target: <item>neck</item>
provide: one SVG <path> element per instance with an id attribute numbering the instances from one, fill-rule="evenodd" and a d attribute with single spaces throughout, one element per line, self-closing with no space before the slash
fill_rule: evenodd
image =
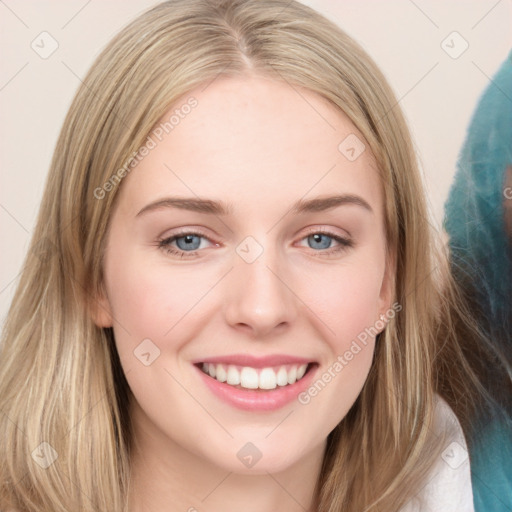
<path id="1" fill-rule="evenodd" d="M 280 509 L 289 512 L 315 512 L 317 508 L 315 497 L 315 486 L 320 473 L 325 446 L 325 442 L 320 443 L 315 449 L 285 469 L 275 473 L 264 471 L 249 474 L 235 473 L 219 466 L 198 454 L 188 450 L 167 436 L 146 417 L 137 404 L 132 407 L 133 441 L 129 498 L 129 512 L 233 512 L 241 510 L 248 512 L 273 512 Z"/>

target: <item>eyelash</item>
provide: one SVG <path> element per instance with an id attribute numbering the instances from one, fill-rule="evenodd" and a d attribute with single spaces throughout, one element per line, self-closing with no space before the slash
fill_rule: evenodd
<path id="1" fill-rule="evenodd" d="M 198 251 L 183 251 L 172 246 L 170 244 L 177 239 L 188 235 L 192 235 L 201 237 L 211 241 L 208 237 L 199 231 L 185 231 L 174 234 L 170 237 L 158 240 L 158 247 L 167 253 L 182 258 L 197 256 Z M 339 243 L 339 245 L 335 247 L 318 251 L 314 251 L 315 256 L 322 257 L 334 255 L 353 247 L 354 243 L 353 241 L 335 234 L 327 230 L 317 229 L 306 234 L 301 240 L 315 234 L 320 234 L 325 235 Z"/>

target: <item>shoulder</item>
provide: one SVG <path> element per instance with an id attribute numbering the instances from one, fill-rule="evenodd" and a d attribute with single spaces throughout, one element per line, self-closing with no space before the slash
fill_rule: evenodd
<path id="1" fill-rule="evenodd" d="M 432 511 L 455 512 L 474 512 L 473 497 L 469 457 L 466 441 L 460 424 L 455 414 L 448 404 L 437 394 L 434 420 L 432 428 L 434 434 L 442 440 L 442 450 L 430 472 L 425 480 L 425 484 L 417 498 L 408 503 L 400 512 Z"/>
<path id="2" fill-rule="evenodd" d="M 459 442 L 466 449 L 466 442 L 461 425 L 454 412 L 445 400 L 440 395 L 436 394 L 435 397 L 435 413 L 433 429 L 437 435 L 446 434 L 454 441 Z"/>

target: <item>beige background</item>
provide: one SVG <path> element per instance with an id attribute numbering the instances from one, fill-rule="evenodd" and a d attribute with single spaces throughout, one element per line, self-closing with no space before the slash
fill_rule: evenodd
<path id="1" fill-rule="evenodd" d="M 473 0 L 469 1 L 423 0 L 306 0 L 307 4 L 328 16 L 363 45 L 387 76 L 408 119 L 424 174 L 435 225 L 440 226 L 444 204 L 454 172 L 457 155 L 464 138 L 466 128 L 477 99 L 512 47 L 512 0 Z M 0 199 L 1 260 L 0 273 L 0 320 L 2 324 L 15 288 L 34 225 L 53 149 L 66 111 L 82 77 L 102 48 L 120 28 L 142 11 L 156 3 L 152 0 L 59 0 L 55 1 L 27 0 L 0 0 L 0 38 L 2 53 L 0 72 L 0 105 L 1 121 L 0 148 L 1 176 Z M 40 33 L 47 31 L 58 44 L 57 50 L 46 59 L 41 58 L 30 46 L 41 44 Z M 467 44 L 469 48 L 457 58 L 453 59 Z M 447 37 L 455 31 L 461 35 Z M 50 48 L 48 38 L 44 48 Z"/>

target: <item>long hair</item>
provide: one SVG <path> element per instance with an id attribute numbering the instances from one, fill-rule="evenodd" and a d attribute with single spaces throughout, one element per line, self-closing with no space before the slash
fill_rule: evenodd
<path id="1" fill-rule="evenodd" d="M 512 51 L 482 94 L 474 111 L 457 164 L 457 170 L 445 209 L 445 226 L 450 239 L 450 259 L 452 272 L 462 291 L 480 328 L 481 335 L 475 338 L 475 332 L 468 333 L 464 322 L 458 321 L 456 327 L 461 339 L 465 340 L 465 352 L 468 360 L 488 392 L 490 399 L 481 399 L 472 422 L 472 428 L 467 437 L 472 459 L 473 485 L 475 508 L 499 510 L 512 509 L 512 230 L 507 234 L 506 203 L 512 200 L 512 190 L 507 182 L 507 171 L 512 176 L 512 110 L 509 105 L 512 92 Z"/>
<path id="2" fill-rule="evenodd" d="M 488 335 L 483 340 L 483 351 L 489 355 L 473 362 L 485 374 L 484 383 L 493 390 L 493 395 L 512 417 L 512 239 L 507 236 L 505 218 L 505 202 L 510 200 L 510 190 L 504 189 L 507 168 L 512 166 L 512 111 L 509 107 L 510 98 L 506 95 L 512 93 L 512 51 L 482 95 L 473 114 L 465 142 L 457 163 L 457 171 L 446 206 L 445 226 L 450 238 L 452 272 L 461 286 L 482 329 Z"/>
<path id="3" fill-rule="evenodd" d="M 445 260 L 435 246 L 414 151 L 403 115 L 386 79 L 366 53 L 337 26 L 309 8 L 289 0 L 228 1 L 176 0 L 157 5 L 124 28 L 97 58 L 71 104 L 55 150 L 33 238 L 5 326 L 0 353 L 0 430 L 4 439 L 0 446 L 0 503 L 23 512 L 125 510 L 130 474 L 131 427 L 127 412 L 130 391 L 119 362 L 110 328 L 99 328 L 92 322 L 90 310 L 103 285 L 102 260 L 110 215 L 122 182 L 100 198 L 97 192 L 136 154 L 161 116 L 188 92 L 219 77 L 256 73 L 314 91 L 346 114 L 364 137 L 377 162 L 385 201 L 385 225 L 388 248 L 396 269 L 394 299 L 402 308 L 378 337 L 371 372 L 354 406 L 329 436 L 323 465 L 316 489 L 318 512 L 378 510 L 394 512 L 417 491 L 440 448 L 433 449 L 432 430 L 435 388 L 451 390 L 453 407 L 470 387 L 464 371 L 465 363 L 451 331 L 443 336 L 442 346 L 454 347 L 439 357 L 439 326 L 448 310 L 440 289 Z M 461 381 L 451 380 L 450 365 L 460 365 Z"/>

